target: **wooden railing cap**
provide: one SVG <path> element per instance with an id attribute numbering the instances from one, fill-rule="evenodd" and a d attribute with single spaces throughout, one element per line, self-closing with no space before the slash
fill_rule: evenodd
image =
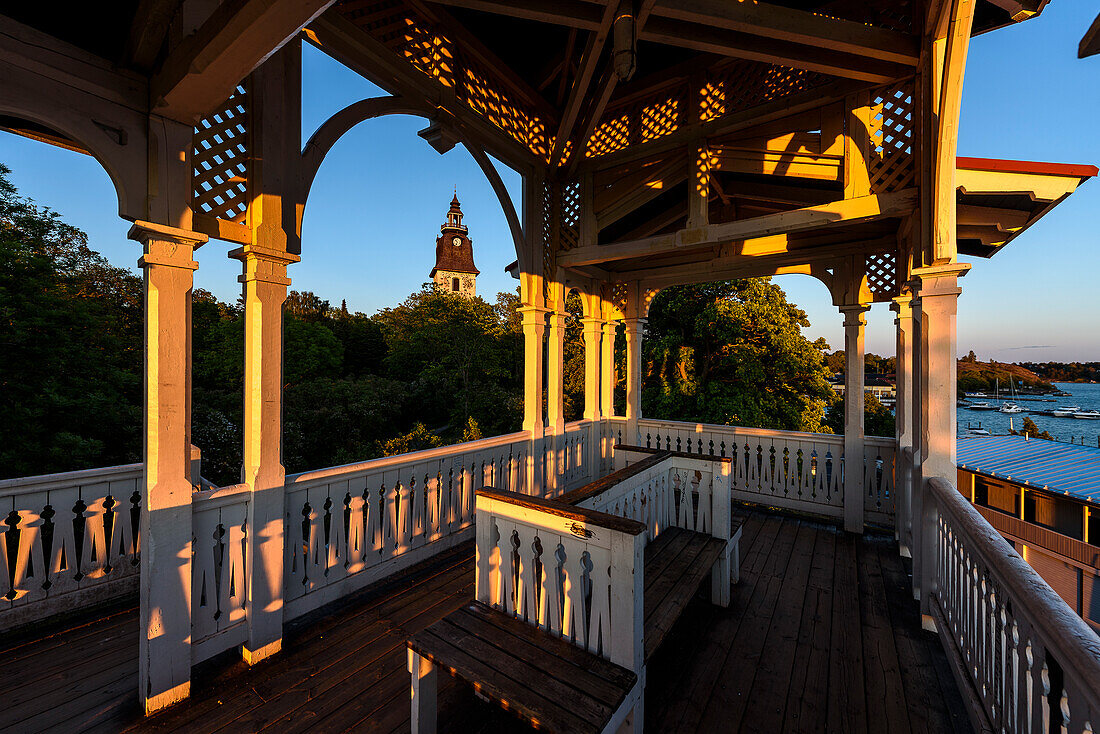
<path id="1" fill-rule="evenodd" d="M 514 492 L 486 487 L 476 491 L 477 496 L 500 501 L 556 515 L 568 519 L 593 525 L 634 536 L 640 535 L 646 531 L 646 526 L 641 522 L 594 510 L 572 506 L 557 500 L 549 500 Z"/>
<path id="2" fill-rule="evenodd" d="M 732 457 L 719 456 L 711 454 L 706 454 L 676 451 L 623 444 L 616 444 L 613 449 L 618 450 L 633 452 L 655 454 L 659 453 L 667 457 L 682 458 L 696 460 L 707 460 L 728 463 L 732 463 Z"/>

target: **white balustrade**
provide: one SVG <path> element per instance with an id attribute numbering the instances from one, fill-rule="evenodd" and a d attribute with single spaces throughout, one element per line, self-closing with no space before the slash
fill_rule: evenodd
<path id="1" fill-rule="evenodd" d="M 639 421 L 639 435 L 636 440 L 639 446 L 707 456 L 730 457 L 733 461 L 732 482 L 734 499 L 815 513 L 836 518 L 843 518 L 845 464 L 843 452 L 843 436 L 835 435 L 644 419 Z M 892 526 L 895 506 L 894 489 L 895 440 L 866 436 L 863 461 L 864 515 L 867 521 Z"/>
<path id="2" fill-rule="evenodd" d="M 192 662 L 196 663 L 245 642 L 248 636 L 245 613 L 245 603 L 247 586 L 245 553 L 250 534 L 247 524 L 249 493 L 248 485 L 241 484 L 229 487 L 210 489 L 194 493 L 192 503 Z"/>
<path id="3" fill-rule="evenodd" d="M 477 494 L 476 599 L 632 670 L 641 671 L 642 627 L 642 564 L 646 530 L 638 523 L 565 504 L 504 492 L 488 491 Z"/>
<path id="4" fill-rule="evenodd" d="M 483 486 L 525 492 L 530 435 L 523 432 L 290 476 L 286 480 L 285 619 L 292 618 L 472 537 L 475 491 Z"/>
<path id="5" fill-rule="evenodd" d="M 1100 639 L 1012 547 L 949 482 L 937 477 L 927 480 L 923 522 L 934 528 L 934 547 L 930 561 L 930 611 L 941 634 L 949 636 L 949 648 L 959 671 L 970 679 L 980 725 L 998 731 L 1092 733 L 1100 721 Z"/>
<path id="6" fill-rule="evenodd" d="M 65 611 L 113 599 L 136 590 L 139 571 L 138 554 L 140 547 L 139 520 L 142 497 L 142 464 L 134 464 L 0 481 L 0 632 Z"/>

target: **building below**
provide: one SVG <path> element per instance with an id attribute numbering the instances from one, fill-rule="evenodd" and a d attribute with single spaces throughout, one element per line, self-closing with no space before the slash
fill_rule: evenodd
<path id="1" fill-rule="evenodd" d="M 1016 436 L 975 436 L 959 438 L 957 442 L 958 488 L 1037 572 L 1094 630 L 1100 633 L 1100 449 Z"/>
<path id="2" fill-rule="evenodd" d="M 471 240 L 466 226 L 462 224 L 463 216 L 456 193 L 451 202 L 446 222 L 440 227 L 441 233 L 436 242 L 436 262 L 430 273 L 433 282 L 441 289 L 472 298 L 476 296 L 476 279 L 480 272 L 474 263 Z"/>

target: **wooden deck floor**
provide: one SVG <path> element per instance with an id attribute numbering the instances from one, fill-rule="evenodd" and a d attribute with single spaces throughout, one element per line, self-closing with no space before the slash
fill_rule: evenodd
<path id="1" fill-rule="evenodd" d="M 742 544 L 742 576 L 729 609 L 714 608 L 702 597 L 693 602 L 649 665 L 646 707 L 647 731 L 894 732 L 968 731 L 970 726 L 938 639 L 920 630 L 916 607 L 908 597 L 906 571 L 891 539 L 873 535 L 855 538 L 824 524 L 754 511 L 747 515 Z M 250 670 L 229 655 L 195 669 L 190 701 L 143 721 L 136 707 L 137 610 L 127 608 L 58 630 L 42 629 L 38 639 L 0 641 L 0 731 L 302 731 L 408 731 L 409 707 L 403 638 L 459 606 L 473 591 L 472 545 L 447 552 L 399 580 L 376 586 L 288 626 L 281 655 Z M 511 730 L 509 715 L 484 705 L 467 689 L 449 680 L 441 681 L 441 728 L 453 732 Z"/>

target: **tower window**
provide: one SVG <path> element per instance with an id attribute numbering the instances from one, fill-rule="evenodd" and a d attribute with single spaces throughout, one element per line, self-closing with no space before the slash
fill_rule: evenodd
<path id="1" fill-rule="evenodd" d="M 452 291 L 457 292 L 460 290 L 460 281 L 458 277 L 454 277 L 452 280 Z"/>

